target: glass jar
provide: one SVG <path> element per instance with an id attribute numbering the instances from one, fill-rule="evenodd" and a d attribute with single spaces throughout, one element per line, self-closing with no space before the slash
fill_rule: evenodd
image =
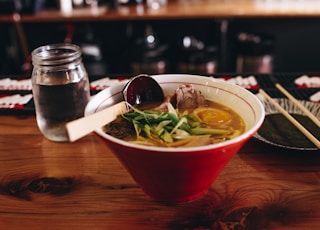
<path id="1" fill-rule="evenodd" d="M 81 58 L 81 51 L 78 46 L 71 44 L 53 44 L 36 48 L 32 53 L 33 72 L 32 73 L 32 88 L 36 114 L 37 123 L 40 130 L 45 137 L 53 141 L 63 142 L 68 140 L 65 124 L 70 121 L 84 116 L 84 110 L 90 98 L 89 79 Z"/>

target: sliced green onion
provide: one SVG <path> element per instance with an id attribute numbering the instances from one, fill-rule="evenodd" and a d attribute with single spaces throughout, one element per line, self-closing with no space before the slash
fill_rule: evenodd
<path id="1" fill-rule="evenodd" d="M 205 128 L 200 127 L 196 127 L 196 128 L 191 129 L 190 133 L 194 135 L 223 135 L 229 133 L 229 130 L 221 129 Z"/>
<path id="2" fill-rule="evenodd" d="M 190 135 L 187 131 L 179 129 L 177 129 L 172 135 L 173 138 L 176 139 L 182 139 L 189 138 L 190 136 Z"/>
<path id="3" fill-rule="evenodd" d="M 186 117 L 182 117 L 172 130 L 170 133 L 170 134 L 174 133 L 177 129 L 185 123 L 187 122 L 187 121 Z"/>
<path id="4" fill-rule="evenodd" d="M 169 143 L 173 142 L 173 139 L 171 135 L 165 130 L 160 137 L 164 142 Z"/>

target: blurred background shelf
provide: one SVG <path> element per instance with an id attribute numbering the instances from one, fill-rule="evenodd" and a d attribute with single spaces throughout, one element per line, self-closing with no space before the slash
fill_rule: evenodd
<path id="1" fill-rule="evenodd" d="M 23 9 L 27 13 L 22 12 L 21 22 L 47 22 L 86 21 L 143 20 L 160 20 L 183 19 L 200 19 L 233 18 L 260 18 L 291 17 L 295 18 L 300 17 L 320 17 L 320 3 L 314 0 L 283 0 L 285 1 L 256 0 L 169 0 L 167 5 L 160 9 L 156 10 L 148 8 L 141 0 L 142 4 L 132 4 L 133 1 L 125 0 L 118 1 L 124 3 L 128 2 L 128 4 L 123 4 L 117 7 L 115 1 L 108 0 L 104 1 L 99 1 L 99 5 L 95 7 L 90 6 L 74 8 L 71 13 L 65 14 L 59 11 L 59 5 L 56 1 L 46 2 L 42 0 L 36 0 L 32 1 L 19 1 L 22 2 L 34 2 L 28 9 Z M 7 14 L 5 15 L 0 15 L 0 22 L 13 22 L 12 15 Z M 10 0 L 5 1 L 1 0 L 0 5 L 9 2 L 15 2 Z"/>
<path id="2" fill-rule="evenodd" d="M 90 75 L 101 76 L 109 74 L 148 72 L 146 73 L 174 73 L 183 72 L 205 74 L 231 72 L 252 72 L 252 69 L 239 69 L 239 59 L 247 57 L 247 61 L 253 57 L 256 72 L 320 72 L 319 54 L 320 50 L 319 42 L 320 38 L 320 2 L 312 0 L 280 0 L 276 1 L 258 0 L 254 1 L 244 0 L 169 0 L 166 6 L 157 10 L 148 8 L 144 1 L 139 4 L 134 0 L 128 0 L 126 4 L 111 0 L 99 1 L 96 7 L 86 4 L 75 6 L 70 14 L 64 14 L 59 9 L 59 1 L 48 1 L 44 0 L 26 1 L 19 2 L 33 2 L 32 6 L 16 9 L 12 5 L 6 9 L 1 4 L 0 9 L 0 34 L 5 36 L 0 36 L 0 74 L 29 74 L 32 68 L 30 61 L 30 52 L 38 46 L 50 43 L 71 42 L 79 45 L 83 48 L 85 64 Z M 253 35 L 261 40 L 239 41 L 239 34 Z M 259 68 L 267 63 L 269 68 Z M 7 0 L 0 3 L 17 2 Z M 250 53 L 243 53 L 244 49 Z"/>

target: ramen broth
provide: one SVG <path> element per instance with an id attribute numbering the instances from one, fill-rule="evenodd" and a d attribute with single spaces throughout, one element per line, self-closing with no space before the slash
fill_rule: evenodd
<path id="1" fill-rule="evenodd" d="M 128 113 L 117 117 L 117 119 L 104 127 L 104 131 L 108 134 L 115 137 L 126 141 L 144 145 L 167 147 L 188 147 L 212 144 L 222 142 L 236 137 L 242 134 L 246 128 L 243 120 L 234 110 L 219 103 L 207 100 L 206 106 L 199 107 L 182 111 L 175 110 L 176 114 L 180 120 L 175 122 L 174 121 L 166 120 L 167 111 L 165 113 L 153 110 L 152 108 L 156 108 L 159 104 L 148 104 L 137 108 L 139 116 L 149 116 L 149 112 L 153 115 L 149 120 L 148 117 L 145 124 L 134 125 L 134 121 L 126 119 L 124 115 L 133 116 L 132 114 Z M 163 139 L 161 135 L 157 136 L 151 133 L 157 133 L 164 123 L 166 135 Z M 155 117 L 159 115 L 159 121 L 152 122 L 153 117 Z M 145 130 L 146 123 L 149 128 Z M 178 122 L 183 124 L 179 126 Z M 180 121 L 185 118 L 184 122 Z M 152 131 L 153 129 L 157 131 Z"/>

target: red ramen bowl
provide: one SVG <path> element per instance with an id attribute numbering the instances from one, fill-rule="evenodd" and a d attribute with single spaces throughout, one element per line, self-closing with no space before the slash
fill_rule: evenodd
<path id="1" fill-rule="evenodd" d="M 152 76 L 161 86 L 165 95 L 173 95 L 176 88 L 183 84 L 193 84 L 207 99 L 224 105 L 231 108 L 241 116 L 245 124 L 245 132 L 236 138 L 220 143 L 197 147 L 186 147 L 182 148 L 168 147 L 153 147 L 140 145 L 127 142 L 108 135 L 100 128 L 95 131 L 105 142 L 141 188 L 146 194 L 156 201 L 172 203 L 191 201 L 205 194 L 211 185 L 226 165 L 238 151 L 257 131 L 263 123 L 265 112 L 262 104 L 256 96 L 247 90 L 236 85 L 210 77 L 191 75 L 166 74 Z M 113 86 L 102 91 L 92 98 L 87 106 L 85 114 L 87 115 L 93 113 L 118 102 L 122 100 L 122 90 L 126 82 L 121 82 L 119 85 Z"/>

